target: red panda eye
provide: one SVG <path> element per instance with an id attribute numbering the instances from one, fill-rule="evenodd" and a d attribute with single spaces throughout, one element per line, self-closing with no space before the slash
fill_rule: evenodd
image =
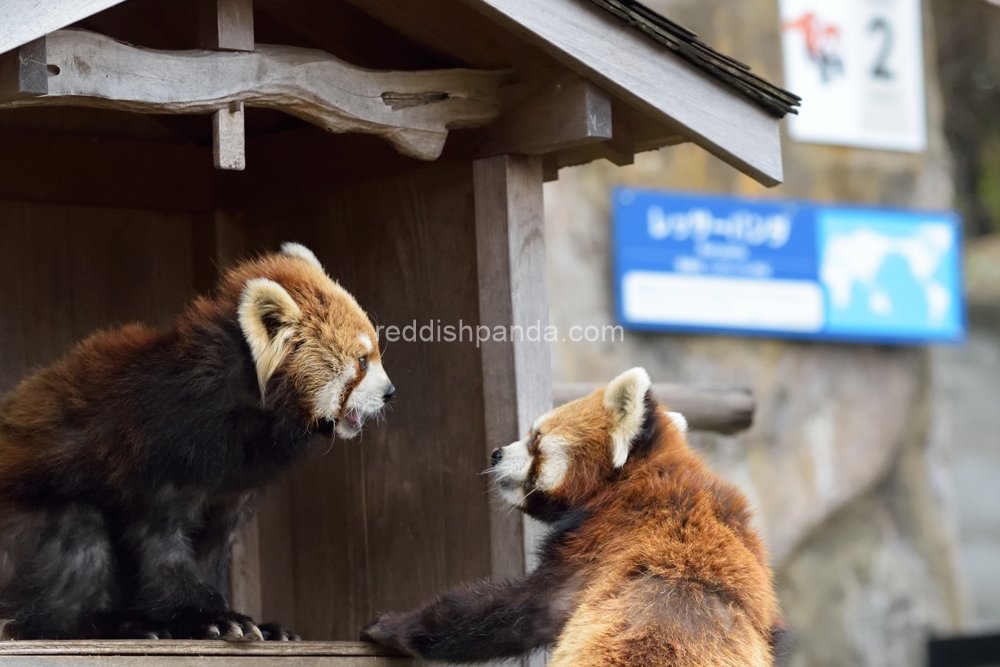
<path id="1" fill-rule="evenodd" d="M 363 372 L 367 370 L 368 364 L 367 356 L 362 356 L 358 361 L 360 370 Z"/>

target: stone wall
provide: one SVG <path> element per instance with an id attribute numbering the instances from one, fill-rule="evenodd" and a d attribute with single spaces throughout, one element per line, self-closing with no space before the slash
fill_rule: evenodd
<path id="1" fill-rule="evenodd" d="M 954 497 L 939 466 L 948 459 L 948 438 L 932 437 L 934 403 L 929 386 L 932 359 L 925 349 L 823 344 L 729 337 L 650 334 L 628 331 L 623 342 L 554 344 L 553 367 L 555 380 L 605 380 L 631 365 L 645 365 L 655 380 L 752 387 L 759 405 L 754 428 L 734 438 L 695 433 L 693 441 L 723 474 L 743 487 L 758 508 L 760 527 L 768 541 L 787 618 L 797 637 L 791 660 L 794 665 L 920 665 L 926 635 L 953 631 L 962 624 L 966 603 L 955 565 Z M 609 213 L 610 193 L 616 185 L 733 193 L 742 195 L 948 208 L 952 195 L 948 153 L 941 130 L 941 107 L 931 58 L 928 63 L 929 150 L 919 155 L 806 145 L 785 139 L 785 185 L 768 191 L 693 145 L 680 146 L 638 156 L 634 165 L 620 169 L 604 162 L 562 171 L 558 181 L 545 186 L 551 321 L 564 331 L 574 325 L 605 325 L 614 323 Z M 779 25 L 776 0 L 646 0 L 647 4 L 696 31 L 711 44 L 744 61 L 771 80 L 782 81 Z M 928 49 L 933 47 L 928 14 Z"/>

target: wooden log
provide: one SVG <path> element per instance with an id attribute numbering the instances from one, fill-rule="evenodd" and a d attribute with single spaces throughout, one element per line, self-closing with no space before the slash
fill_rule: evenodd
<path id="1" fill-rule="evenodd" d="M 612 100 L 604 91 L 584 79 L 575 78 L 546 85 L 540 90 L 529 94 L 526 99 L 514 100 L 495 123 L 487 131 L 487 139 L 479 151 L 481 157 L 503 154 L 539 155 L 559 150 L 610 140 L 612 136 Z"/>
<path id="2" fill-rule="evenodd" d="M 48 77 L 49 94 L 28 99 L 0 98 L 0 108 L 39 105 L 89 106 L 145 113 L 211 113 L 235 103 L 281 110 L 333 132 L 364 132 L 382 137 L 406 155 L 427 161 L 438 158 L 450 129 L 482 126 L 495 118 L 499 111 L 497 90 L 506 73 L 461 69 L 414 72 L 376 72 L 355 68 L 324 52 L 294 47 L 259 45 L 254 53 L 200 51 L 166 52 L 134 47 L 94 33 L 76 30 L 57 31 L 47 36 L 47 64 L 57 67 L 60 74 Z"/>
<path id="3" fill-rule="evenodd" d="M 735 388 L 701 387 L 663 383 L 653 383 L 653 392 L 657 399 L 672 410 L 684 414 L 691 430 L 713 432 L 730 435 L 747 429 L 752 426 L 756 402 L 750 389 Z M 553 403 L 558 406 L 589 394 L 604 385 L 596 383 L 556 383 L 553 387 Z"/>
<path id="4" fill-rule="evenodd" d="M 0 54 L 0 96 L 11 99 L 24 99 L 48 94 L 48 74 L 46 66 L 46 41 L 43 37 L 27 43 L 6 53 Z"/>
<path id="5" fill-rule="evenodd" d="M 252 0 L 202 0 L 200 5 L 199 38 L 200 46 L 204 49 L 238 51 L 253 51 L 255 47 Z"/>
<path id="6" fill-rule="evenodd" d="M 118 4 L 124 0 L 0 0 L 0 53 L 5 53 L 14 48 Z"/>

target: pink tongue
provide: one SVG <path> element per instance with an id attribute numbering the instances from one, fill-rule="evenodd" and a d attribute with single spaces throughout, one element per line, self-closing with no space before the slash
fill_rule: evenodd
<path id="1" fill-rule="evenodd" d="M 361 421 L 359 413 L 356 411 L 352 410 L 347 413 L 346 418 L 350 426 L 355 427 L 359 426 Z"/>

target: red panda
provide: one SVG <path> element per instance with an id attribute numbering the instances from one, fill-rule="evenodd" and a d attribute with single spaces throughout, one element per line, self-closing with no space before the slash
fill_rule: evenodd
<path id="1" fill-rule="evenodd" d="M 516 657 L 542 647 L 552 647 L 550 667 L 647 666 L 770 667 L 778 617 L 776 599 L 763 543 L 750 525 L 751 513 L 744 495 L 715 475 L 687 445 L 685 419 L 654 401 L 647 372 L 638 367 L 619 376 L 608 387 L 539 417 L 524 439 L 492 452 L 492 473 L 503 498 L 527 514 L 551 525 L 549 535 L 540 550 L 538 567 L 522 579 L 499 583 L 483 582 L 447 592 L 416 611 L 381 615 L 364 629 L 361 637 L 431 661 L 474 662 Z"/>
<path id="2" fill-rule="evenodd" d="M 197 299 L 166 331 L 132 325 L 92 335 L 58 361 L 24 380 L 0 401 L 0 615 L 5 639 L 158 638 L 290 639 L 295 635 L 273 624 L 261 624 L 228 608 L 229 551 L 237 528 L 251 513 L 260 488 L 309 451 L 312 433 L 355 438 L 367 419 L 377 416 L 395 391 L 382 367 L 375 328 L 351 295 L 329 278 L 312 252 L 297 244 L 287 244 L 278 252 L 243 263 L 226 272 L 213 295 Z"/>

